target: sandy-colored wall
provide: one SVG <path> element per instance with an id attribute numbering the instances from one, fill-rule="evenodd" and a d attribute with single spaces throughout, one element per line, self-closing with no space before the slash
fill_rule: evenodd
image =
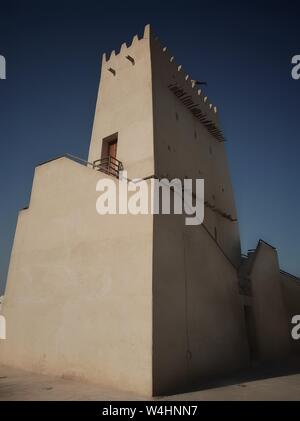
<path id="1" fill-rule="evenodd" d="M 262 360 L 269 360 L 282 358 L 288 355 L 290 351 L 290 337 L 289 339 L 290 329 L 287 311 L 283 298 L 280 282 L 280 273 L 276 249 L 263 242 L 260 242 L 253 260 L 252 267 L 250 274 L 252 289 L 252 299 L 254 316 L 255 322 L 258 357 Z"/>
<path id="2" fill-rule="evenodd" d="M 195 227 L 184 226 L 184 222 L 181 216 L 161 216 L 154 217 L 154 264 L 153 297 L 153 382 L 155 394 L 173 393 L 192 388 L 211 379 L 233 371 L 248 364 L 248 352 L 242 308 L 238 290 L 237 271 L 227 259 L 203 226 Z"/>
<path id="3" fill-rule="evenodd" d="M 230 221 L 215 210 L 229 214 L 233 219 L 237 219 L 237 215 L 224 142 L 220 142 L 210 134 L 206 127 L 192 113 L 171 91 L 168 86 L 175 83 L 185 90 L 186 94 L 191 96 L 208 118 L 218 125 L 218 115 L 209 106 L 209 100 L 205 100 L 205 94 L 197 95 L 198 87 L 192 87 L 191 76 L 186 80 L 187 76 L 183 68 L 178 69 L 178 64 L 168 51 L 164 51 L 159 41 L 152 39 L 151 48 L 152 53 L 153 85 L 154 133 L 155 173 L 160 177 L 187 179 L 203 178 L 205 181 L 205 199 L 214 209 L 206 208 L 205 217 L 205 224 L 213 236 L 216 228 L 218 241 L 226 254 L 237 267 L 240 261 L 240 244 L 238 223 Z"/>
<path id="4" fill-rule="evenodd" d="M 238 224 L 227 219 L 206 206 L 204 221 L 206 229 L 202 226 L 184 226 L 184 219 L 179 216 L 154 216 L 154 242 L 153 317 L 153 347 L 154 394 L 168 393 L 191 389 L 194 385 L 241 367 L 248 363 L 248 353 L 242 308 L 238 291 L 237 270 L 231 262 L 238 266 L 240 258 L 240 246 Z M 152 50 L 155 171 L 156 175 L 170 179 L 177 178 L 205 178 L 205 200 L 220 210 L 236 218 L 236 213 L 224 143 L 218 142 L 182 102 L 171 91 L 167 85 L 176 83 L 186 91 L 209 117 L 217 124 L 217 115 L 205 100 L 202 92 L 199 96 L 196 87 L 192 88 L 191 78 L 186 79 L 186 74 L 167 50 L 162 48 L 158 40 L 152 39 Z M 217 240 L 225 255 L 222 252 L 212 237 L 217 229 Z"/>
<path id="5" fill-rule="evenodd" d="M 38 372 L 94 380 L 103 385 L 147 395 L 152 393 L 152 231 L 153 219 L 151 215 L 143 216 L 99 216 L 96 212 L 96 183 L 101 174 L 65 158 L 61 158 L 36 168 L 29 210 L 20 211 L 10 265 L 3 310 L 7 323 L 7 340 L 0 342 L 0 361 L 5 364 Z"/>

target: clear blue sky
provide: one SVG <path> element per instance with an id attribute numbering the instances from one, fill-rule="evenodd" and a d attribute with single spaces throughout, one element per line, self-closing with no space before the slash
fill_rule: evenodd
<path id="1" fill-rule="evenodd" d="M 34 167 L 40 162 L 68 152 L 86 159 L 88 150 L 99 78 L 101 53 L 118 49 L 124 40 L 129 42 L 135 33 L 142 33 L 145 23 L 151 23 L 160 39 L 166 44 L 187 72 L 196 79 L 209 82 L 206 90 L 209 97 L 219 107 L 222 125 L 228 142 L 227 146 L 236 198 L 243 251 L 254 247 L 260 237 L 278 248 L 281 268 L 300 276 L 300 193 L 299 182 L 300 128 L 300 82 L 291 78 L 291 56 L 300 53 L 300 7 L 296 1 L 193 1 L 110 2 L 92 1 L 30 1 L 0 1 L 0 52 L 7 60 L 7 81 L 0 80 L 0 264 L 0 293 L 3 292 L 18 210 L 28 204 Z"/>

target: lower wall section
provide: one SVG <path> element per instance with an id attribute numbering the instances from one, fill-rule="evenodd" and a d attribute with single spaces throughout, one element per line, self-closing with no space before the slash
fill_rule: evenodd
<path id="1" fill-rule="evenodd" d="M 289 356 L 291 350 L 290 331 L 290 326 L 287 309 L 284 302 L 280 280 L 280 273 L 276 249 L 264 242 L 260 241 L 253 258 L 252 266 L 249 275 L 252 286 L 252 293 L 253 311 L 256 334 L 256 342 L 257 356 L 259 360 L 271 361 L 281 359 Z"/>
<path id="2" fill-rule="evenodd" d="M 30 207 L 20 213 L 11 260 L 3 310 L 7 323 L 7 340 L 0 342 L 0 363 L 38 372 L 92 380 L 106 386 L 150 396 L 152 392 L 152 242 L 153 216 L 110 215 L 100 216 L 96 213 L 96 183 L 101 174 L 66 159 L 59 159 L 36 168 Z"/>
<path id="3" fill-rule="evenodd" d="M 203 226 L 195 227 L 184 226 L 183 217 L 176 215 L 157 215 L 154 219 L 153 316 L 153 386 L 155 395 L 174 393 L 191 389 L 212 378 L 240 368 L 249 363 L 249 358 L 243 311 L 238 290 L 238 282 L 236 270 L 226 258 Z"/>

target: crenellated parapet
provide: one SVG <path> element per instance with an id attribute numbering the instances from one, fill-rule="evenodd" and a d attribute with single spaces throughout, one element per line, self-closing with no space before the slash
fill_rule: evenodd
<path id="1" fill-rule="evenodd" d="M 113 50 L 110 54 L 104 53 L 102 57 L 102 65 L 107 66 L 116 64 L 117 60 L 125 58 L 133 65 L 135 64 L 135 60 L 133 56 L 130 55 L 130 53 L 134 53 L 139 45 L 140 41 L 149 39 L 151 35 L 150 25 L 149 24 L 145 26 L 143 35 L 142 37 L 138 35 L 134 35 L 130 44 L 124 42 L 118 50 Z"/>
<path id="2" fill-rule="evenodd" d="M 102 70 L 110 72 L 113 77 L 117 75 L 118 70 L 125 66 L 125 62 L 130 66 L 136 65 L 136 57 L 139 53 L 141 43 L 145 43 L 148 39 L 151 45 L 151 52 L 159 57 L 159 61 L 170 69 L 166 72 L 171 76 L 167 87 L 189 110 L 206 128 L 212 136 L 221 142 L 225 140 L 218 123 L 218 111 L 216 106 L 211 103 L 208 97 L 199 86 L 199 82 L 184 71 L 182 65 L 177 63 L 174 56 L 169 52 L 168 48 L 162 45 L 158 37 L 154 35 L 149 24 L 145 26 L 143 36 L 135 35 L 129 45 L 123 43 L 119 50 L 114 50 L 109 54 L 103 54 L 102 65 Z"/>

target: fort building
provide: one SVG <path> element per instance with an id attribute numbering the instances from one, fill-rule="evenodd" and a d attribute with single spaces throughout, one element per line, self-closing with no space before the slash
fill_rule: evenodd
<path id="1" fill-rule="evenodd" d="M 153 34 L 148 24 L 142 37 L 135 36 L 130 45 L 122 44 L 119 50 L 103 55 L 100 85 L 88 158 L 86 162 L 70 156 L 64 156 L 36 166 L 29 207 L 20 211 L 13 246 L 4 301 L 1 314 L 5 315 L 7 339 L 0 342 L 0 361 L 5 364 L 37 372 L 84 379 L 107 386 L 149 396 L 167 394 L 190 390 L 201 383 L 251 365 L 251 361 L 287 358 L 299 350 L 299 346 L 291 337 L 291 316 L 300 312 L 300 280 L 280 270 L 275 248 L 260 239 L 257 248 L 241 257 L 239 228 L 224 139 L 216 107 L 203 92 L 198 82 L 187 74 L 165 46 Z M 97 197 L 96 184 L 101 176 L 117 179 L 121 169 L 126 169 L 129 179 L 176 178 L 205 179 L 205 213 L 203 225 L 186 226 L 183 215 L 98 215 L 95 208 Z"/>

